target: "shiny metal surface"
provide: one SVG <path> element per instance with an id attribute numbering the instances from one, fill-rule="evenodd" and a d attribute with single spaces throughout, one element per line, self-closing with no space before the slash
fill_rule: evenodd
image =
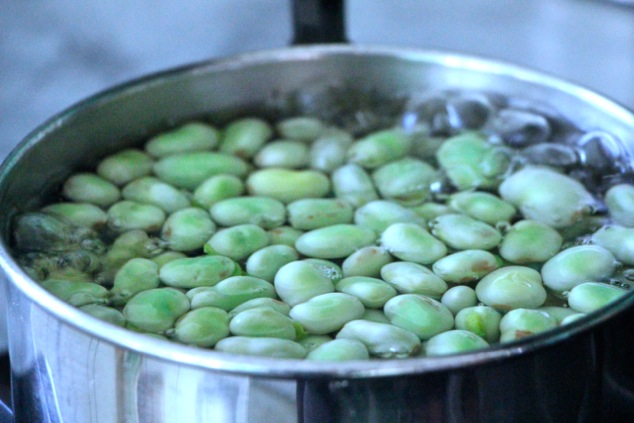
<path id="1" fill-rule="evenodd" d="M 626 398 L 632 391 L 633 380 L 619 354 L 633 350 L 632 341 L 624 333 L 633 320 L 634 294 L 630 294 L 601 312 L 556 331 L 502 348 L 462 356 L 332 364 L 233 356 L 160 341 L 111 326 L 68 306 L 31 281 L 14 263 L 8 250 L 10 217 L 22 209 L 38 206 L 73 169 L 89 166 L 108 152 L 141 141 L 145 136 L 177 122 L 196 117 L 228 118 L 232 113 L 276 110 L 281 113 L 301 112 L 301 106 L 310 107 L 311 94 L 332 85 L 351 89 L 350 95 L 372 88 L 376 101 L 426 95 L 430 91 L 458 88 L 498 92 L 554 109 L 584 129 L 605 129 L 621 138 L 629 154 L 634 153 L 634 115 L 617 104 L 590 91 L 559 80 L 510 65 L 459 55 L 417 50 L 356 46 L 318 46 L 256 53 L 175 70 L 122 86 L 87 100 L 56 117 L 34 131 L 7 159 L 0 170 L 0 221 L 3 236 L 0 260 L 8 282 L 10 348 L 14 380 L 14 407 L 18 421 L 83 422 L 136 421 L 140 422 L 205 421 L 232 422 L 307 422 L 462 421 L 597 421 L 601 414 L 613 417 L 634 407 Z"/>

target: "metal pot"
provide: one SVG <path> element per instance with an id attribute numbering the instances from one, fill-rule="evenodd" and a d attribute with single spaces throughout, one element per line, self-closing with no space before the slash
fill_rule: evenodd
<path id="1" fill-rule="evenodd" d="M 606 129 L 621 139 L 628 154 L 634 153 L 634 114 L 608 99 L 565 81 L 506 64 L 449 53 L 378 47 L 333 45 L 292 48 L 251 54 L 181 68 L 122 85 L 87 100 L 51 119 L 26 138 L 9 156 L 0 169 L 0 263 L 6 275 L 14 413 L 17 421 L 60 422 L 310 422 L 404 422 L 415 421 L 470 422 L 568 422 L 626 421 L 634 417 L 634 372 L 630 363 L 634 350 L 630 328 L 634 320 L 634 294 L 630 293 L 601 311 L 565 327 L 522 341 L 474 353 L 448 357 L 339 363 L 333 364 L 236 356 L 151 339 L 103 322 L 55 298 L 28 277 L 11 257 L 10 222 L 15 213 L 41 205 L 74 169 L 85 168 L 112 151 L 141 142 L 150 134 L 191 118 L 212 117 L 218 122 L 240 113 L 290 114 L 327 106 L 318 104 L 333 85 L 337 94 L 367 107 L 398 108 L 405 97 L 412 98 L 436 90 L 461 89 L 495 92 L 548 106 L 585 130 Z"/>

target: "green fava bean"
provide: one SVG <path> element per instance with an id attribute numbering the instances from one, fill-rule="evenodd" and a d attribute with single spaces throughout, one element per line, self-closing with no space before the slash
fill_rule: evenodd
<path id="1" fill-rule="evenodd" d="M 409 331 L 393 325 L 385 323 L 374 322 L 366 320 L 354 320 L 345 324 L 343 328 L 336 334 L 336 339 L 351 339 L 359 341 L 364 344 L 371 355 L 382 358 L 404 358 L 417 355 L 421 348 L 421 343 L 419 338 L 413 333 Z"/>
<path id="2" fill-rule="evenodd" d="M 477 284 L 475 289 L 478 299 L 484 304 L 501 311 L 506 311 L 518 308 L 537 308 L 544 304 L 547 294 L 545 289 L 542 284 L 542 279 L 539 272 L 531 268 L 522 266 L 507 266 L 493 271 L 482 278 Z"/>
<path id="3" fill-rule="evenodd" d="M 354 220 L 355 224 L 368 227 L 372 229 L 378 234 L 382 233 L 391 225 L 395 223 L 412 223 L 424 227 L 426 223 L 425 219 L 421 217 L 413 211 L 394 202 L 383 200 L 375 200 L 358 207 L 354 213 Z"/>
<path id="4" fill-rule="evenodd" d="M 140 292 L 149 289 L 158 288 L 160 282 L 159 277 L 159 266 L 154 262 L 148 259 L 142 258 L 133 258 L 126 262 L 115 274 L 113 287 L 111 289 L 112 298 L 111 303 L 118 305 L 122 305 L 126 303 L 128 299 Z"/>
<path id="5" fill-rule="evenodd" d="M 499 183 L 501 175 L 491 174 L 483 168 L 484 159 L 491 154 L 495 147 L 489 143 L 480 135 L 476 133 L 465 133 L 448 138 L 439 148 L 436 154 L 437 161 L 444 170 L 454 186 L 461 191 L 467 190 L 473 188 L 495 188 Z"/>
<path id="6" fill-rule="evenodd" d="M 477 306 L 477 297 L 474 289 L 465 285 L 459 285 L 448 289 L 442 296 L 440 301 L 444 305 L 455 315 L 465 308 Z"/>
<path id="7" fill-rule="evenodd" d="M 322 171 L 326 173 L 330 173 L 345 163 L 345 155 L 353 140 L 351 135 L 343 131 L 331 130 L 313 142 L 310 150 L 309 159 L 311 168 Z"/>
<path id="8" fill-rule="evenodd" d="M 104 265 L 107 271 L 111 271 L 116 272 L 124 263 L 133 258 L 150 258 L 162 253 L 163 249 L 162 242 L 156 238 L 150 237 L 144 230 L 133 230 L 122 233 L 114 240 L 113 244 L 107 252 Z"/>
<path id="9" fill-rule="evenodd" d="M 400 204 L 408 206 L 413 206 L 423 203 L 429 195 L 432 182 L 437 178 L 437 172 L 432 166 L 420 160 L 411 158 L 406 158 L 388 163 L 375 170 L 372 175 L 375 185 L 383 198 L 394 201 Z"/>
<path id="10" fill-rule="evenodd" d="M 321 273 L 328 278 L 335 284 L 343 278 L 343 273 L 341 267 L 333 261 L 321 259 L 311 258 L 301 260 L 308 263 L 309 263 L 317 269 Z"/>
<path id="11" fill-rule="evenodd" d="M 353 163 L 349 163 L 338 168 L 333 171 L 331 176 L 333 189 L 336 197 L 346 201 L 351 204 L 355 209 L 371 201 L 379 200 L 379 196 L 369 174 L 360 166 Z"/>
<path id="12" fill-rule="evenodd" d="M 426 267 L 417 263 L 411 262 L 394 262 L 384 266 L 381 270 L 381 277 L 396 289 L 400 294 L 419 294 L 438 299 L 446 292 L 448 287 L 445 281 Z"/>
<path id="13" fill-rule="evenodd" d="M 315 266 L 309 262 L 305 261 L 295 261 L 282 266 L 274 277 L 274 286 L 279 297 L 286 303 L 292 306 L 299 304 L 319 295 L 331 292 L 335 290 L 333 281 Z"/>
<path id="14" fill-rule="evenodd" d="M 185 258 L 187 257 L 184 253 L 176 251 L 166 251 L 150 259 L 160 267 L 169 262 L 178 259 Z"/>
<path id="15" fill-rule="evenodd" d="M 452 248 L 459 250 L 488 250 L 496 247 L 502 241 L 502 235 L 498 230 L 486 223 L 474 219 L 466 215 L 458 214 L 448 214 L 439 216 L 430 222 L 431 233 Z"/>
<path id="16" fill-rule="evenodd" d="M 278 338 L 292 340 L 296 340 L 296 331 L 293 321 L 287 316 L 271 308 L 264 307 L 245 310 L 235 315 L 231 320 L 229 327 L 232 334 L 237 336 L 264 337 Z"/>
<path id="17" fill-rule="evenodd" d="M 270 245 L 275 245 L 279 244 L 294 247 L 298 238 L 305 232 L 294 228 L 290 226 L 281 226 L 276 228 L 270 229 L 267 233 Z"/>
<path id="18" fill-rule="evenodd" d="M 304 143 L 296 141 L 284 140 L 277 140 L 266 144 L 261 148 L 255 156 L 253 161 L 255 165 L 261 168 L 269 168 L 273 167 L 290 169 L 306 167 L 309 161 L 309 147 Z"/>
<path id="19" fill-rule="evenodd" d="M 208 209 L 217 202 L 227 199 L 241 196 L 245 191 L 245 186 L 243 181 L 235 175 L 221 174 L 210 177 L 203 182 L 193 191 L 193 202 L 203 208 Z"/>
<path id="20" fill-rule="evenodd" d="M 102 228 L 107 222 L 107 213 L 94 204 L 86 203 L 63 202 L 51 204 L 42 208 L 42 212 L 52 214 L 56 216 L 64 218 L 76 225 L 95 230 Z"/>
<path id="21" fill-rule="evenodd" d="M 581 313 L 590 313 L 609 304 L 627 293 L 629 291 L 608 284 L 595 282 L 584 282 L 572 288 L 567 298 L 568 304 L 571 309 Z"/>
<path id="22" fill-rule="evenodd" d="M 362 320 L 365 320 L 373 322 L 390 324 L 389 320 L 383 311 L 384 310 L 366 308 L 363 317 L 362 315 Z"/>
<path id="23" fill-rule="evenodd" d="M 563 250 L 549 260 L 542 266 L 541 273 L 544 284 L 553 291 L 561 293 L 561 292 L 568 291 L 578 284 L 589 281 L 597 281 L 604 280 L 610 277 L 615 271 L 617 262 L 614 256 L 606 249 L 597 245 L 580 245 Z"/>
<path id="24" fill-rule="evenodd" d="M 440 333 L 444 332 L 453 328 L 454 324 L 454 317 L 450 310 L 441 303 L 431 298 L 422 295 L 414 294 L 403 294 L 394 297 L 387 302 L 384 307 L 384 312 L 392 324 L 407 330 L 415 334 L 422 340 L 426 340 Z"/>
<path id="25" fill-rule="evenodd" d="M 513 204 L 518 208 L 525 218 L 540 221 L 556 229 L 568 227 L 592 213 L 596 206 L 596 202 L 594 198 L 581 183 L 565 175 L 546 167 L 534 166 L 528 166 L 507 177 L 499 188 L 499 192 L 503 199 Z"/>
<path id="26" fill-rule="evenodd" d="M 107 180 L 119 186 L 124 185 L 133 180 L 151 174 L 154 161 L 145 153 L 137 149 L 126 149 L 111 155 L 103 159 L 97 167 L 97 174 Z"/>
<path id="27" fill-rule="evenodd" d="M 218 143 L 218 131 L 213 127 L 207 124 L 200 122 L 190 122 L 169 131 L 163 132 L 151 138 L 144 146 L 146 151 L 151 155 L 158 158 L 176 154 L 209 150 L 215 148 Z"/>
<path id="28" fill-rule="evenodd" d="M 358 298 L 365 307 L 374 308 L 382 308 L 388 300 L 397 295 L 396 289 L 388 283 L 380 279 L 376 278 L 361 276 L 350 276 L 342 279 L 336 283 L 335 287 L 338 292 L 344 293 Z"/>
<path id="29" fill-rule="evenodd" d="M 604 200 L 612 219 L 619 225 L 632 228 L 634 225 L 634 185 L 630 184 L 618 184 L 608 189 L 605 195 Z"/>
<path id="30" fill-rule="evenodd" d="M 381 245 L 392 255 L 402 260 L 423 264 L 430 264 L 438 260 L 447 254 L 447 249 L 445 244 L 441 241 L 437 239 L 424 228 L 416 224 L 410 223 L 394 223 L 384 230 L 381 236 L 380 241 Z"/>
<path id="31" fill-rule="evenodd" d="M 147 176 L 132 181 L 123 188 L 122 193 L 124 199 L 137 202 L 152 205 L 161 208 L 167 213 L 172 213 L 176 211 L 190 206 L 190 201 L 185 193 L 173 186 L 154 177 Z"/>
<path id="32" fill-rule="evenodd" d="M 481 349 L 489 346 L 488 342 L 474 333 L 469 331 L 456 329 L 441 333 L 430 338 L 425 345 L 425 352 L 427 356 L 436 356 L 460 353 Z"/>
<path id="33" fill-rule="evenodd" d="M 358 276 L 374 277 L 379 278 L 382 267 L 394 261 L 393 258 L 384 248 L 377 246 L 367 246 L 369 247 L 364 247 L 354 252 L 343 261 L 341 268 L 345 277 Z"/>
<path id="34" fill-rule="evenodd" d="M 537 310 L 546 312 L 556 320 L 560 325 L 564 319 L 569 316 L 574 314 L 578 314 L 577 312 L 569 307 L 549 306 L 541 306 Z"/>
<path id="35" fill-rule="evenodd" d="M 247 117 L 241 119 L 235 120 L 225 127 L 222 137 L 220 147 L 221 152 L 233 155 L 247 159 L 252 157 L 271 137 L 273 133 L 271 126 L 265 121 L 261 119 L 253 117 Z"/>
<path id="36" fill-rule="evenodd" d="M 280 268 L 286 264 L 298 260 L 299 256 L 296 250 L 292 247 L 287 245 L 280 244 L 278 245 L 270 245 L 255 252 L 247 259 L 245 269 L 248 274 L 268 281 L 273 282 L 275 275 Z"/>
<path id="37" fill-rule="evenodd" d="M 377 237 L 374 231 L 369 228 L 350 224 L 339 224 L 313 230 L 305 233 L 298 238 L 295 244 L 297 251 L 307 256 L 326 259 L 344 258 L 361 248 L 374 244 Z"/>
<path id="38" fill-rule="evenodd" d="M 208 240 L 204 247 L 204 251 L 208 254 L 212 255 L 219 254 L 230 258 L 236 261 L 240 261 L 246 258 L 253 253 L 267 246 L 269 242 L 269 238 L 267 232 L 259 226 L 252 224 L 243 224 L 219 230 Z"/>
<path id="39" fill-rule="evenodd" d="M 311 298 L 305 302 L 293 306 L 290 313 L 290 317 L 301 324 L 310 334 L 324 335 L 341 329 L 345 323 L 362 317 L 365 309 L 360 300 L 354 296 L 338 292 L 333 292 L 319 295 Z"/>
<path id="40" fill-rule="evenodd" d="M 318 198 L 326 196 L 330 191 L 330 180 L 323 173 L 313 170 L 298 170 L 275 168 L 269 168 L 256 171 L 250 174 L 246 182 L 249 193 L 256 196 L 267 196 L 288 203 L 305 198 Z"/>
<path id="41" fill-rule="evenodd" d="M 426 202 L 420 205 L 411 207 L 409 209 L 416 213 L 419 216 L 427 221 L 430 221 L 441 215 L 448 214 L 454 214 L 455 210 L 451 208 L 447 205 L 433 202 Z"/>
<path id="42" fill-rule="evenodd" d="M 173 327 L 177 319 L 190 310 L 190 302 L 186 295 L 177 289 L 169 288 L 157 288 L 143 291 L 135 295 L 128 301 L 123 309 L 123 313 L 129 323 L 144 331 L 155 333 L 162 333 Z"/>
<path id="43" fill-rule="evenodd" d="M 215 350 L 228 353 L 275 358 L 300 359 L 305 358 L 307 354 L 307 350 L 297 342 L 285 339 L 275 338 L 257 337 L 231 336 L 220 341 L 215 345 Z"/>
<path id="44" fill-rule="evenodd" d="M 203 151 L 201 152 L 182 153 L 164 157 L 154 164 L 153 170 L 156 175 L 165 182 L 180 188 L 194 190 L 202 183 L 210 177 L 221 174 L 229 174 L 237 176 L 245 176 L 248 170 L 248 166 L 246 162 L 238 157 L 227 154 L 213 152 Z"/>
<path id="45" fill-rule="evenodd" d="M 103 304 L 107 303 L 109 294 L 107 289 L 100 285 L 90 282 L 50 279 L 41 282 L 42 287 L 57 297 L 74 306 L 78 307 L 90 304 Z"/>
<path id="46" fill-rule="evenodd" d="M 353 209 L 347 202 L 337 199 L 311 199 L 313 198 L 294 201 L 287 206 L 289 221 L 292 227 L 302 230 L 311 230 L 333 225 L 338 224 L 345 224 L 352 223 L 353 219 Z"/>
<path id="47" fill-rule="evenodd" d="M 456 329 L 466 330 L 472 332 L 490 343 L 498 342 L 500 335 L 500 329 L 499 327 L 502 315 L 492 307 L 486 306 L 472 306 L 460 310 L 455 316 L 455 325 Z"/>
<path id="48" fill-rule="evenodd" d="M 534 220 L 521 220 L 509 228 L 504 235 L 501 243 L 499 247 L 500 256 L 509 262 L 518 264 L 537 263 L 543 263 L 559 252 L 563 243 L 563 238 L 556 230 L 545 224 Z"/>
<path id="49" fill-rule="evenodd" d="M 231 310 L 230 315 L 233 316 L 243 311 L 255 308 L 270 308 L 274 310 L 287 316 L 290 314 L 291 306 L 283 302 L 273 298 L 265 297 L 261 297 L 245 301 Z"/>
<path id="50" fill-rule="evenodd" d="M 333 340 L 332 336 L 326 335 L 307 335 L 297 342 L 304 346 L 309 353 L 316 348 L 324 344 Z"/>
<path id="51" fill-rule="evenodd" d="M 549 330 L 558 326 L 557 320 L 546 312 L 538 310 L 519 308 L 510 311 L 503 316 L 500 322 L 500 330 L 502 334 L 501 341 L 506 342 Z"/>
<path id="52" fill-rule="evenodd" d="M 209 348 L 214 346 L 219 341 L 229 336 L 229 314 L 224 310 L 213 307 L 202 307 L 188 312 L 183 315 L 176 321 L 173 333 L 173 336 L 179 341 L 185 344 Z"/>
<path id="53" fill-rule="evenodd" d="M 408 136 L 402 130 L 396 129 L 390 129 L 374 132 L 352 144 L 348 151 L 347 155 L 348 161 L 358 164 L 367 169 L 373 169 L 392 161 L 398 159 L 405 157 L 409 149 L 410 143 Z"/>
<path id="54" fill-rule="evenodd" d="M 499 267 L 498 259 L 490 252 L 483 250 L 463 250 L 444 257 L 435 262 L 432 267 L 433 272 L 447 282 L 456 284 L 474 282 L 480 279 L 487 274 Z"/>
<path id="55" fill-rule="evenodd" d="M 369 353 L 364 344 L 359 341 L 351 339 L 345 339 L 336 339 L 325 343 L 315 348 L 309 352 L 306 358 L 310 360 L 321 361 L 335 361 L 358 360 L 365 360 L 369 359 Z"/>
<path id="56" fill-rule="evenodd" d="M 560 323 L 560 326 L 570 324 L 582 318 L 583 318 L 588 314 L 584 313 L 575 313 L 568 316 L 564 317 Z"/>
<path id="57" fill-rule="evenodd" d="M 632 228 L 616 225 L 608 225 L 602 227 L 591 236 L 592 242 L 606 249 L 612 253 L 617 260 L 627 265 L 634 266 L 634 228 Z"/>
<path id="58" fill-rule="evenodd" d="M 162 228 L 161 235 L 162 239 L 166 241 L 170 249 L 176 251 L 189 252 L 202 248 L 206 242 L 216 231 L 216 226 L 207 212 L 201 209 L 192 207 L 179 210 L 170 215 L 166 220 Z"/>
<path id="59" fill-rule="evenodd" d="M 265 280 L 250 276 L 233 276 L 219 282 L 214 286 L 203 286 L 192 289 L 186 293 L 191 300 L 191 305 L 193 309 L 210 306 L 220 308 L 227 311 L 234 309 L 247 301 L 259 298 L 275 298 L 275 289 L 273 285 Z"/>
<path id="60" fill-rule="evenodd" d="M 114 204 L 107 210 L 108 221 L 107 223 L 109 228 L 117 232 L 123 232 L 138 229 L 148 232 L 155 232 L 160 230 L 166 218 L 165 212 L 161 208 L 151 205 L 132 201 L 124 200 Z"/>
<path id="61" fill-rule="evenodd" d="M 108 322 L 117 326 L 124 327 L 126 322 L 125 318 L 122 313 L 118 310 L 114 308 L 103 305 L 97 304 L 88 304 L 80 307 L 81 310 L 101 320 Z"/>
<path id="62" fill-rule="evenodd" d="M 214 286 L 219 282 L 233 275 L 239 271 L 239 267 L 232 259 L 222 256 L 215 255 L 211 256 L 189 257 L 168 262 L 161 267 L 159 273 L 160 280 L 166 285 L 178 288 L 193 288 L 203 286 Z"/>
<path id="63" fill-rule="evenodd" d="M 447 202 L 448 206 L 457 211 L 467 215 L 473 218 L 495 226 L 498 222 L 510 222 L 517 212 L 514 206 L 510 203 L 492 194 L 484 192 L 466 191 L 451 195 Z"/>
<path id="64" fill-rule="evenodd" d="M 323 132 L 325 128 L 322 122 L 316 118 L 308 116 L 297 116 L 295 117 L 287 118 L 277 123 L 276 128 L 282 137 L 303 141 L 312 141 L 318 138 Z"/>
<path id="65" fill-rule="evenodd" d="M 118 187 L 111 182 L 93 173 L 79 173 L 73 175 L 67 179 L 62 188 L 62 195 L 66 198 L 75 202 L 88 203 L 103 207 L 107 207 L 118 201 L 121 197 L 121 193 Z"/>
<path id="66" fill-rule="evenodd" d="M 234 226 L 244 224 L 252 224 L 257 225 L 265 229 L 271 229 L 283 225 L 286 220 L 286 207 L 282 202 L 268 197 L 251 196 L 249 197 L 238 197 L 226 199 L 218 202 L 211 206 L 210 213 L 215 222 L 222 226 Z"/>

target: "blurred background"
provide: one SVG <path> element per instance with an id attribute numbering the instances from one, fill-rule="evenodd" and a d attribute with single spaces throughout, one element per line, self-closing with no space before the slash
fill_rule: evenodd
<path id="1" fill-rule="evenodd" d="M 4 157 L 27 133 L 48 118 L 84 98 L 108 87 L 149 73 L 180 65 L 249 51 L 287 46 L 292 39 L 291 0 L 182 0 L 178 2 L 149 0 L 93 2 L 82 2 L 71 0 L 0 0 L 0 158 Z M 594 89 L 634 109 L 634 8 L 629 7 L 627 1 L 571 0 L 346 0 L 346 23 L 348 37 L 352 43 L 391 45 L 459 51 L 515 63 L 550 73 Z"/>

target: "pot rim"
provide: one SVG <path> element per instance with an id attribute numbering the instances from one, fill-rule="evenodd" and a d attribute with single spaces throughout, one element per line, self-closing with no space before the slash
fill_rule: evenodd
<path id="1" fill-rule="evenodd" d="M 100 320 L 66 303 L 48 292 L 26 274 L 12 257 L 5 239 L 0 239 L 0 265 L 6 274 L 6 280 L 35 304 L 65 324 L 116 347 L 164 360 L 191 366 L 230 373 L 279 378 L 359 378 L 401 376 L 471 367 L 511 358 L 550 347 L 569 338 L 583 335 L 634 305 L 634 292 L 630 292 L 601 310 L 590 314 L 572 323 L 529 338 L 473 352 L 447 356 L 353 361 L 338 363 L 288 359 L 277 359 L 231 354 L 183 345 L 138 334 Z M 25 154 L 30 149 L 58 127 L 64 125 L 83 110 L 121 95 L 129 95 L 146 87 L 188 74 L 205 74 L 242 68 L 264 63 L 318 60 L 322 57 L 336 55 L 384 56 L 405 61 L 434 63 L 450 68 L 456 68 L 509 76 L 527 82 L 531 82 L 558 90 L 593 104 L 616 117 L 634 129 L 634 114 L 624 107 L 597 92 L 548 74 L 505 62 L 456 52 L 385 46 L 343 45 L 312 45 L 254 52 L 200 62 L 154 73 L 122 83 L 93 95 L 52 117 L 27 135 L 9 154 L 0 167 L 0 202 L 4 193 L 7 176 Z"/>

